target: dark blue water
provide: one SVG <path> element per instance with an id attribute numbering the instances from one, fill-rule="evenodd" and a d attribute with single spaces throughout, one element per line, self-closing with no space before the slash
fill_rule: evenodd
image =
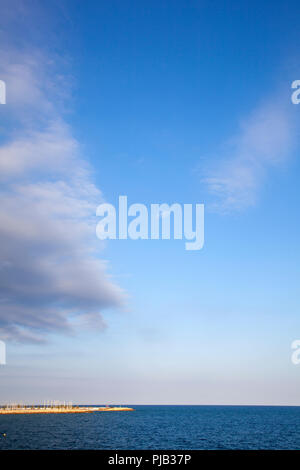
<path id="1" fill-rule="evenodd" d="M 11 415 L 0 415 L 0 449 L 187 449 L 300 449 L 300 407 L 186 406 L 136 406 L 135 412 L 97 412 L 85 414 Z"/>

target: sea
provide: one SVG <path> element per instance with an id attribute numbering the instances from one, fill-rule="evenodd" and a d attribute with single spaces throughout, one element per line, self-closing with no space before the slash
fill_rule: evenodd
<path id="1" fill-rule="evenodd" d="M 127 405 L 134 407 L 135 411 L 98 412 L 78 414 L 54 414 L 0 415 L 0 449 L 98 449 L 119 450 L 164 449 L 181 450 L 204 449 L 300 449 L 300 407 L 241 406 L 144 406 Z"/>

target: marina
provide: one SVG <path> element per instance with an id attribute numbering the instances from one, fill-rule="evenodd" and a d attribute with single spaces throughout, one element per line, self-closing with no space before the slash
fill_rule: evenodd
<path id="1" fill-rule="evenodd" d="M 100 412 L 113 411 L 134 411 L 134 409 L 129 407 L 119 406 L 83 406 L 73 405 L 70 401 L 69 403 L 51 402 L 46 402 L 42 405 L 34 405 L 12 404 L 0 406 L 0 415 L 19 414 L 37 414 L 60 413 L 90 413 L 100 411 Z"/>

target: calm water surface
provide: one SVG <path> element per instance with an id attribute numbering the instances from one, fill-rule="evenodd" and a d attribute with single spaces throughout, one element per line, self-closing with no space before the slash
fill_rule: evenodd
<path id="1" fill-rule="evenodd" d="M 137 409 L 133 412 L 96 412 L 87 414 L 43 415 L 0 415 L 0 449 L 187 449 L 300 449 L 300 407 L 186 406 L 133 406 Z"/>

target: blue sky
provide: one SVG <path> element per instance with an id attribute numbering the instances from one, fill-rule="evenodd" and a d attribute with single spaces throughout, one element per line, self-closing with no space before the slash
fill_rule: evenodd
<path id="1" fill-rule="evenodd" d="M 5 2 L 0 27 L 1 50 L 0 78 L 7 84 L 7 104 L 0 108 L 1 135 L 0 162 L 2 177 L 2 226 L 0 335 L 7 343 L 7 365 L 0 368 L 1 401 L 41 401 L 49 399 L 73 400 L 80 403 L 299 404 L 300 368 L 291 363 L 291 342 L 300 335 L 298 288 L 299 280 L 299 142 L 300 108 L 291 103 L 291 82 L 299 78 L 299 50 L 298 3 L 169 1 L 49 2 L 47 7 L 40 2 Z M 95 207 L 105 200 L 116 205 L 119 195 L 127 195 L 129 203 L 205 203 L 205 246 L 200 252 L 185 251 L 183 241 L 161 240 L 113 240 L 102 243 L 95 237 Z"/>

